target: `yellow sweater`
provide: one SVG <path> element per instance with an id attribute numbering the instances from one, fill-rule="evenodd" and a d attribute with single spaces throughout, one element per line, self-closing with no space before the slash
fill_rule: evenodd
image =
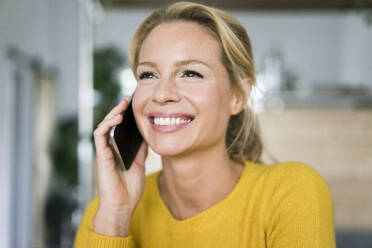
<path id="1" fill-rule="evenodd" d="M 98 207 L 98 197 L 90 203 L 85 212 L 78 230 L 75 241 L 75 248 L 95 247 L 106 248 L 135 248 L 161 248 L 172 247 L 181 248 L 202 247 L 225 248 L 230 247 L 239 248 L 331 248 L 335 247 L 334 214 L 332 197 L 327 184 L 317 171 L 307 165 L 296 162 L 289 162 L 272 165 L 261 165 L 247 161 L 241 176 L 233 190 L 227 197 L 210 208 L 192 217 L 182 221 L 175 220 L 160 197 L 157 181 L 159 171 L 147 176 L 144 194 L 137 207 L 132 218 L 129 236 L 124 238 L 103 236 L 93 232 L 93 219 Z"/>

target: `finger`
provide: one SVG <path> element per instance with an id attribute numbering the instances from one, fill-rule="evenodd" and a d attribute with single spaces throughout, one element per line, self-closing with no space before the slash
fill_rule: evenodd
<path id="1" fill-rule="evenodd" d="M 104 117 L 104 120 L 110 119 L 116 116 L 117 115 L 121 114 L 126 109 L 128 105 L 128 101 L 125 100 L 127 99 L 123 99 Z"/>
<path id="2" fill-rule="evenodd" d="M 108 136 L 111 129 L 113 127 L 121 123 L 123 116 L 119 114 L 115 117 L 111 119 L 105 120 L 99 124 L 97 128 L 94 132 L 94 140 L 96 148 L 97 154 L 108 146 Z"/>
<path id="3" fill-rule="evenodd" d="M 119 104 L 114 107 L 105 117 L 104 120 L 110 119 L 120 114 L 124 111 L 125 111 L 129 103 L 129 100 L 127 95 L 123 100 L 119 102 Z"/>
<path id="4" fill-rule="evenodd" d="M 100 170 L 100 164 L 104 164 L 106 166 L 103 166 L 109 168 L 114 169 L 115 167 L 116 161 L 116 157 L 111 147 L 109 145 L 102 150 L 99 151 L 99 155 L 98 152 L 96 156 L 97 166 L 98 170 Z M 105 162 L 110 162 L 114 161 L 113 165 L 110 165 L 111 164 Z M 107 165 L 108 164 L 109 164 L 109 166 Z"/>
<path id="5" fill-rule="evenodd" d="M 132 96 L 128 95 L 127 95 L 123 98 L 125 99 L 129 102 L 130 101 Z"/>

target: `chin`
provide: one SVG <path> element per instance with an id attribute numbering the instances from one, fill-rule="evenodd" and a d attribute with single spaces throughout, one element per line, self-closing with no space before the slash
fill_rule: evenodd
<path id="1" fill-rule="evenodd" d="M 161 156 L 177 156 L 188 153 L 188 151 L 187 147 L 180 145 L 172 143 L 170 143 L 166 142 L 168 143 L 154 144 L 149 144 L 152 150 Z"/>
<path id="2" fill-rule="evenodd" d="M 152 150 L 161 156 L 176 156 L 181 154 L 185 152 L 184 150 L 174 146 L 173 147 L 165 146 L 151 146 Z"/>

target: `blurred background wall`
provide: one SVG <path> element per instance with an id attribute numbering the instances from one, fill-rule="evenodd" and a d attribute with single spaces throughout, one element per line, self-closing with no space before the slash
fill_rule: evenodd
<path id="1" fill-rule="evenodd" d="M 372 196 L 370 192 L 372 179 L 372 29 L 365 11 L 327 7 L 314 9 L 297 4 L 298 8 L 262 8 L 232 8 L 230 12 L 245 26 L 251 39 L 256 60 L 260 91 L 255 97 L 255 107 L 262 127 L 267 149 L 265 155 L 268 162 L 272 162 L 270 155 L 274 155 L 279 161 L 296 160 L 310 164 L 324 176 L 329 184 L 334 198 L 335 207 L 338 247 L 372 247 Z M 47 223 L 57 211 L 53 212 L 53 204 L 46 208 L 48 194 L 57 171 L 50 147 L 52 142 L 62 140 L 55 137 L 56 125 L 72 119 L 72 129 L 61 130 L 74 130 L 79 110 L 79 89 L 82 64 L 79 54 L 81 50 L 81 13 L 78 8 L 82 3 L 95 1 L 59 0 L 2 0 L 0 6 L 0 193 L 3 198 L 0 214 L 0 247 L 71 247 L 74 232 L 81 213 L 74 204 L 68 207 L 77 210 L 60 215 L 69 225 L 55 229 L 60 239 L 52 245 L 46 246 L 46 233 Z M 126 58 L 131 38 L 139 24 L 154 8 L 152 4 L 137 6 L 133 3 L 127 6 L 120 4 L 106 4 L 104 15 L 100 14 L 98 20 L 91 23 L 94 28 L 94 49 L 113 59 L 117 58 L 107 48 L 124 57 L 111 72 L 123 89 L 117 95 L 128 94 L 130 77 L 125 69 L 129 66 Z M 158 157 L 151 152 L 148 173 L 160 168 Z M 69 195 L 76 200 L 78 182 L 61 184 L 70 187 Z M 77 175 L 77 161 L 68 163 L 65 168 L 75 168 L 72 178 Z M 46 209 L 52 212 L 50 216 L 45 214 Z"/>
<path id="2" fill-rule="evenodd" d="M 41 247 L 32 245 L 35 236 L 34 229 L 38 223 L 42 223 L 43 209 L 42 203 L 37 202 L 37 182 L 47 183 L 51 173 L 42 174 L 49 168 L 37 170 L 34 153 L 39 150 L 36 146 L 37 112 L 35 107 L 39 98 L 36 92 L 38 83 L 41 78 L 50 78 L 55 96 L 49 104 L 52 109 L 48 118 L 52 120 L 59 116 L 76 115 L 78 107 L 77 87 L 78 83 L 78 2 L 73 0 L 61 1 L 38 0 L 32 1 L 21 1 L 5 0 L 0 2 L 0 138 L 0 194 L 3 202 L 0 208 L 0 247 Z"/>
<path id="3" fill-rule="evenodd" d="M 371 52 L 371 30 L 363 20 L 360 14 L 353 12 L 319 11 L 294 12 L 288 11 L 263 12 L 246 10 L 248 11 L 232 11 L 233 15 L 242 23 L 247 30 L 252 42 L 254 52 L 259 70 L 263 65 L 263 61 L 271 49 L 281 49 L 288 67 L 301 76 L 301 80 L 304 84 L 315 83 L 337 84 L 344 83 L 356 85 L 371 83 L 370 78 L 372 61 Z M 104 22 L 97 26 L 96 37 L 96 46 L 103 46 L 109 44 L 115 44 L 128 51 L 131 38 L 141 21 L 149 14 L 151 10 L 127 9 L 106 11 L 106 18 Z"/>

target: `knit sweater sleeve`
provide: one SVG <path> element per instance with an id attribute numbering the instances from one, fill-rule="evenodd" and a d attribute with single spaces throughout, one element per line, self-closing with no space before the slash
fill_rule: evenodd
<path id="1" fill-rule="evenodd" d="M 79 227 L 76 234 L 74 246 L 76 248 L 135 248 L 134 238 L 131 235 L 127 237 L 114 237 L 101 235 L 93 231 L 93 220 L 98 208 L 98 197 L 94 198 L 86 208 L 86 209 L 81 220 Z"/>
<path id="2" fill-rule="evenodd" d="M 272 170 L 270 182 L 272 182 L 272 202 L 269 207 L 269 213 L 267 221 L 266 236 L 267 247 L 284 248 L 335 248 L 334 216 L 333 201 L 328 185 L 316 170 L 307 165 L 294 162 L 281 164 Z"/>

